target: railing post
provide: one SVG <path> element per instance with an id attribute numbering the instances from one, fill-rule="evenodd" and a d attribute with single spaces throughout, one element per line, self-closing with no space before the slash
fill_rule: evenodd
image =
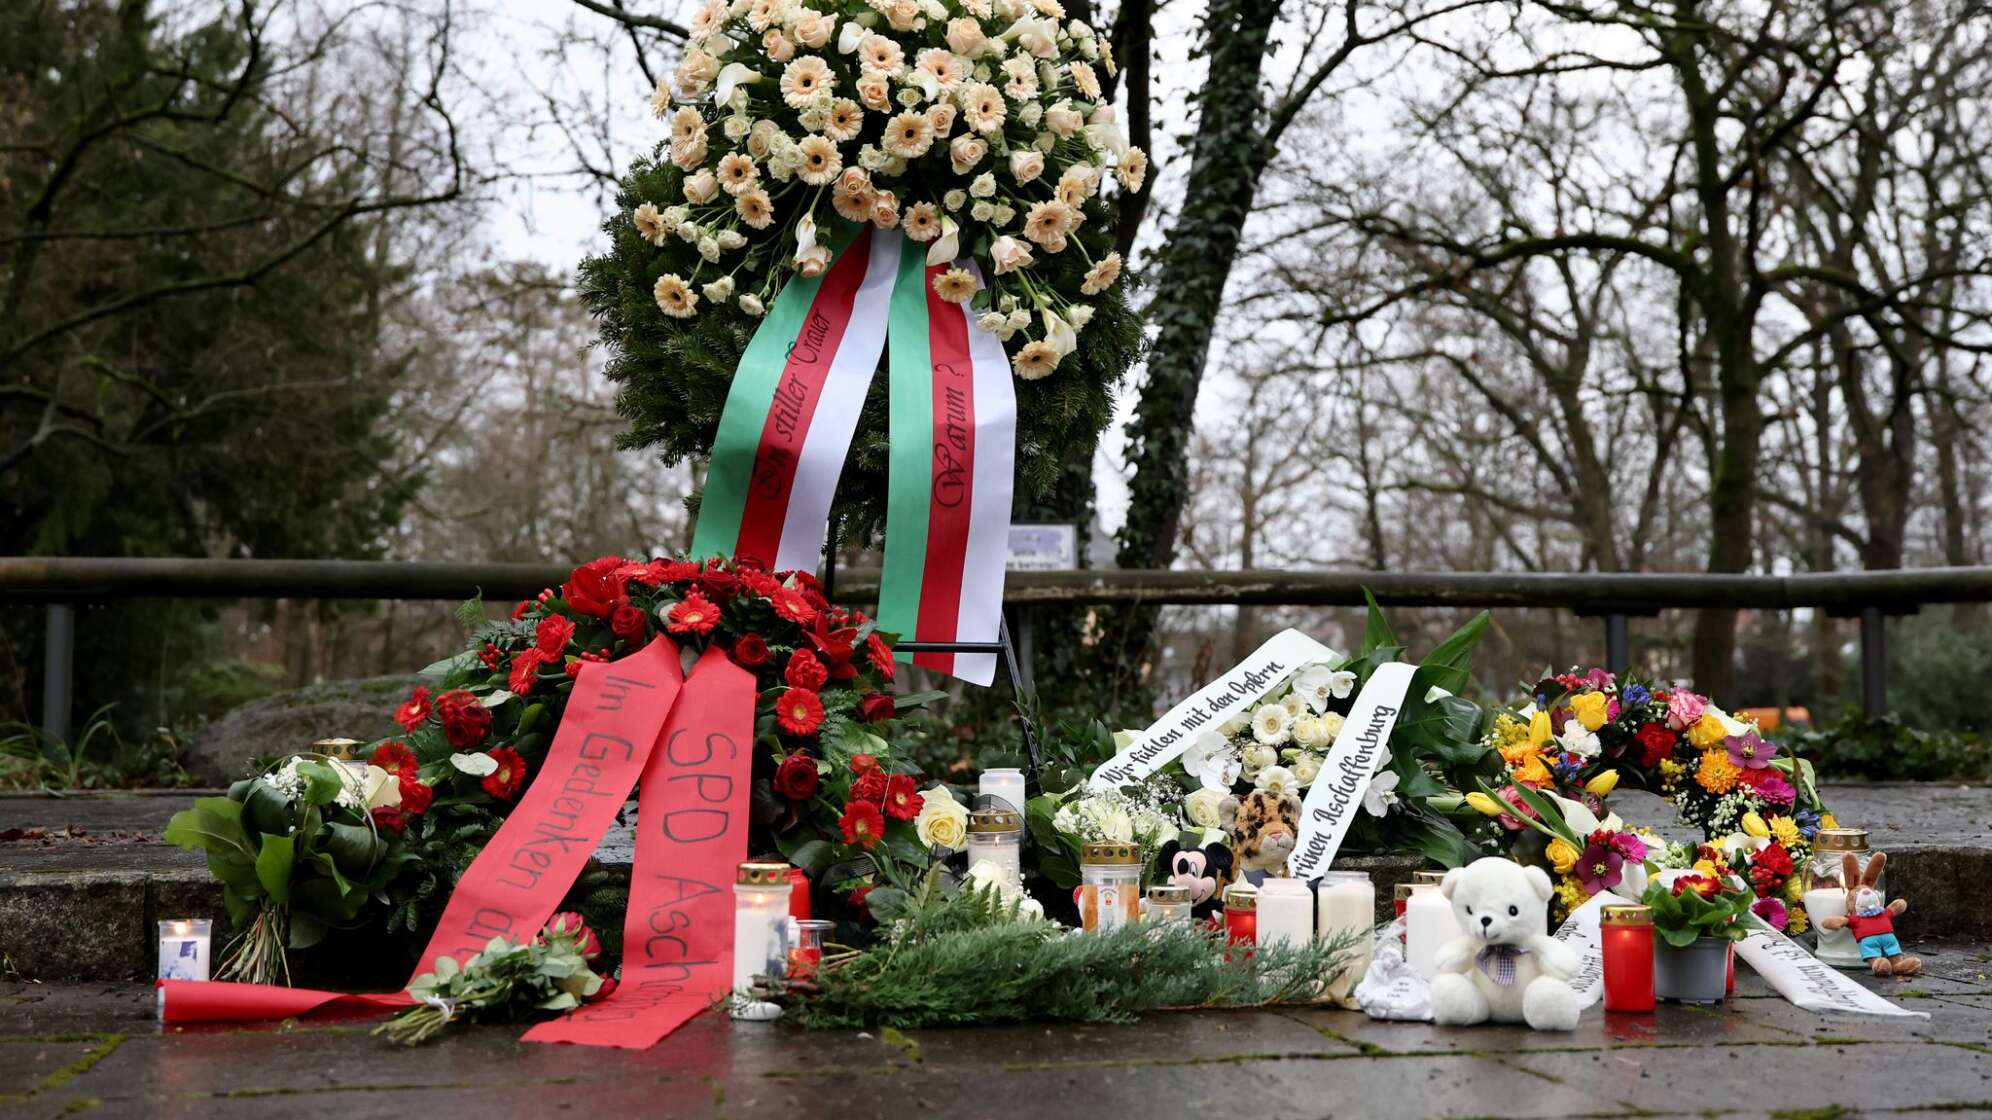
<path id="1" fill-rule="evenodd" d="M 1631 662 L 1629 647 L 1629 617 L 1619 612 L 1605 615 L 1606 631 L 1606 669 L 1613 674 L 1623 674 L 1630 668 Z"/>
<path id="2" fill-rule="evenodd" d="M 46 610 L 42 727 L 47 734 L 67 743 L 73 692 L 74 630 L 74 607 L 67 603 L 51 603 Z"/>
<path id="3" fill-rule="evenodd" d="M 1879 719 L 1887 714 L 1887 656 L 1886 617 L 1879 606 L 1862 607 L 1860 618 L 1862 694 L 1864 714 L 1870 719 Z"/>

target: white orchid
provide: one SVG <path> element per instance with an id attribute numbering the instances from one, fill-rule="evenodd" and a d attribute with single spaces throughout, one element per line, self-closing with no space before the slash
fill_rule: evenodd
<path id="1" fill-rule="evenodd" d="M 1202 787 L 1215 790 L 1228 790 L 1239 777 L 1243 764 L 1238 748 L 1222 735 L 1209 729 L 1198 735 L 1186 749 L 1182 757 L 1182 764 L 1186 773 L 1199 781 Z"/>
<path id="2" fill-rule="evenodd" d="M 1399 775 L 1388 767 L 1392 757 L 1387 747 L 1379 751 L 1373 769 L 1371 781 L 1365 790 L 1363 803 L 1366 811 L 1378 817 L 1385 816 L 1398 799 L 1395 789 L 1400 779 Z"/>
<path id="3" fill-rule="evenodd" d="M 1292 680 L 1293 691 L 1302 695 L 1315 712 L 1322 713 L 1327 710 L 1332 700 L 1349 697 L 1354 688 L 1356 677 L 1352 671 L 1334 669 L 1327 661 L 1321 661 L 1302 668 Z"/>

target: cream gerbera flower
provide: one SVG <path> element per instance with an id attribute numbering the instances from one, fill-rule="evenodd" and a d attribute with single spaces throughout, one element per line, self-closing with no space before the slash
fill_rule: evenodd
<path id="1" fill-rule="evenodd" d="M 1026 214 L 1024 232 L 1026 237 L 1042 246 L 1048 247 L 1055 243 L 1061 243 L 1072 227 L 1072 211 L 1067 205 L 1056 200 L 1047 200 L 1033 205 Z"/>
<path id="2" fill-rule="evenodd" d="M 961 59 L 950 50 L 935 47 L 923 49 L 916 58 L 916 71 L 932 78 L 939 90 L 949 93 L 960 84 L 965 75 L 965 67 Z"/>
<path id="3" fill-rule="evenodd" d="M 1042 339 L 1028 343 L 1013 357 L 1013 368 L 1020 379 L 1031 381 L 1041 379 L 1053 372 L 1061 358 L 1055 347 Z"/>
<path id="4" fill-rule="evenodd" d="M 917 158 L 926 153 L 932 143 L 933 131 L 931 122 L 925 113 L 908 111 L 896 115 L 888 122 L 883 139 L 884 148 L 894 155 L 908 159 Z"/>
<path id="5" fill-rule="evenodd" d="M 864 72 L 889 78 L 896 76 L 905 69 L 904 53 L 898 42 L 888 37 L 874 33 L 866 36 L 858 48 L 858 57 L 860 66 Z"/>
<path id="6" fill-rule="evenodd" d="M 658 209 L 653 204 L 646 202 L 636 207 L 632 214 L 632 222 L 640 236 L 653 245 L 661 244 L 669 231 Z"/>
<path id="7" fill-rule="evenodd" d="M 703 118 L 697 109 L 687 106 L 679 109 L 673 114 L 670 121 L 672 143 L 677 144 L 689 144 L 695 141 L 703 141 L 706 136 L 706 126 Z"/>
<path id="8" fill-rule="evenodd" d="M 690 37 L 695 42 L 707 40 L 720 31 L 726 19 L 727 5 L 723 0 L 708 0 L 696 13 L 691 23 Z"/>
<path id="9" fill-rule="evenodd" d="M 933 282 L 933 288 L 944 301 L 955 304 L 965 303 L 972 298 L 980 286 L 974 275 L 965 269 L 955 268 L 938 275 Z"/>
<path id="10" fill-rule="evenodd" d="M 792 108 L 804 109 L 820 94 L 832 91 L 835 85 L 835 78 L 826 62 L 817 55 L 807 55 L 796 59 L 785 66 L 779 84 L 786 103 Z"/>
<path id="11" fill-rule="evenodd" d="M 732 152 L 721 158 L 717 167 L 717 177 L 723 188 L 730 194 L 737 195 L 753 187 L 758 180 L 758 171 L 752 159 L 741 152 Z"/>
<path id="12" fill-rule="evenodd" d="M 1144 182 L 1148 167 L 1148 157 L 1141 148 L 1132 146 L 1121 156 L 1116 168 L 1117 179 L 1123 188 L 1129 191 L 1140 191 Z"/>
<path id="13" fill-rule="evenodd" d="M 1120 274 L 1122 262 L 1119 252 L 1111 252 L 1094 265 L 1085 275 L 1081 290 L 1084 295 L 1096 295 L 1112 286 Z"/>
<path id="14" fill-rule="evenodd" d="M 819 135 L 811 135 L 803 138 L 797 145 L 797 151 L 800 161 L 798 176 L 804 183 L 814 186 L 827 185 L 836 179 L 842 169 L 841 157 L 835 143 L 826 137 Z"/>
<path id="15" fill-rule="evenodd" d="M 1001 131 L 1007 115 L 1007 108 L 1002 93 L 993 86 L 983 82 L 971 82 L 963 87 L 960 98 L 963 116 L 970 127 L 979 132 L 991 133 Z"/>
<path id="16" fill-rule="evenodd" d="M 927 242 L 939 235 L 940 227 L 938 209 L 930 202 L 921 202 L 908 207 L 904 213 L 902 226 L 907 236 L 918 242 Z"/>
<path id="17" fill-rule="evenodd" d="M 851 99 L 837 99 L 830 106 L 823 130 L 826 135 L 838 142 L 847 142 L 856 138 L 863 126 L 863 107 Z"/>
<path id="18" fill-rule="evenodd" d="M 750 26 L 757 32 L 764 31 L 779 19 L 781 6 L 778 0 L 753 0 L 748 10 L 747 19 Z"/>
<path id="19" fill-rule="evenodd" d="M 1012 98 L 1019 101 L 1028 101 L 1037 97 L 1039 90 L 1039 75 L 1034 60 L 1026 56 L 1018 56 L 1006 60 L 1002 65 L 1002 71 L 1007 76 L 1006 92 Z"/>
<path id="20" fill-rule="evenodd" d="M 766 229 L 772 222 L 772 206 L 770 197 L 766 191 L 757 187 L 736 196 L 735 201 L 736 212 L 745 224 L 754 229 Z"/>
<path id="21" fill-rule="evenodd" d="M 668 83 L 660 82 L 656 88 L 650 101 L 650 108 L 653 115 L 660 118 L 664 117 L 669 112 L 672 101 L 672 92 Z"/>
<path id="22" fill-rule="evenodd" d="M 653 292 L 655 300 L 662 313 L 675 318 L 689 318 L 695 314 L 698 297 L 684 279 L 675 273 L 666 273 L 657 280 Z"/>
<path id="23" fill-rule="evenodd" d="M 1101 96 L 1101 87 L 1097 76 L 1089 64 L 1075 61 L 1070 64 L 1068 69 L 1077 89 L 1088 98 L 1092 100 L 1099 100 Z"/>
<path id="24" fill-rule="evenodd" d="M 1076 210 L 1098 190 L 1100 172 L 1090 165 L 1078 164 L 1067 169 L 1061 176 L 1055 189 L 1055 197 L 1069 208 Z"/>

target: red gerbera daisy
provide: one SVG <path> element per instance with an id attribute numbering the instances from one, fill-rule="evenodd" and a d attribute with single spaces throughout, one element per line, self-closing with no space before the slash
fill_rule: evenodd
<path id="1" fill-rule="evenodd" d="M 719 622 L 720 615 L 717 607 L 695 590 L 690 592 L 669 611 L 667 628 L 673 633 L 705 635 L 710 633 Z"/>
<path id="2" fill-rule="evenodd" d="M 909 775 L 895 775 L 888 780 L 884 798 L 884 809 L 886 814 L 897 820 L 911 820 L 918 816 L 923 806 L 923 797 L 917 790 L 915 779 Z"/>
<path id="3" fill-rule="evenodd" d="M 885 823 L 880 809 L 870 802 L 855 801 L 848 804 L 839 820 L 843 838 L 846 844 L 868 849 L 876 845 L 882 837 Z"/>
<path id="4" fill-rule="evenodd" d="M 373 753 L 370 760 L 371 764 L 398 776 L 414 777 L 419 769 L 419 760 L 413 751 L 403 742 L 391 740 L 381 744 Z"/>
<path id="5" fill-rule="evenodd" d="M 406 731 L 413 731 L 427 720 L 431 710 L 430 691 L 426 686 L 416 686 L 409 700 L 397 708 L 394 717 L 395 722 Z"/>
<path id="6" fill-rule="evenodd" d="M 801 625 L 809 625 L 814 619 L 817 613 L 808 603 L 801 593 L 786 587 L 777 587 L 770 597 L 778 616 Z"/>
<path id="7" fill-rule="evenodd" d="M 886 680 L 893 680 L 895 672 L 895 665 L 891 649 L 878 634 L 874 633 L 867 636 L 867 652 L 868 658 L 874 669 Z"/>
<path id="8" fill-rule="evenodd" d="M 499 764 L 496 770 L 483 778 L 481 784 L 487 793 L 501 801 L 510 801 L 515 798 L 524 784 L 526 776 L 526 763 L 518 753 L 508 747 L 498 747 L 486 753 Z"/>
<path id="9" fill-rule="evenodd" d="M 785 690 L 777 703 L 777 719 L 782 730 L 793 735 L 813 735 L 822 723 L 824 712 L 820 697 L 815 691 L 791 687 Z"/>
<path id="10" fill-rule="evenodd" d="M 508 677 L 507 686 L 509 691 L 516 695 L 524 696 L 530 694 L 534 686 L 540 666 L 548 660 L 547 656 L 538 648 L 523 651 L 515 657 Z"/>

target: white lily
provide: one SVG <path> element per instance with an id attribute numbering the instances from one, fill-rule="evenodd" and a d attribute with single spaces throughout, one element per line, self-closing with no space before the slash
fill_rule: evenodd
<path id="1" fill-rule="evenodd" d="M 1624 830 L 1624 822 L 1614 813 L 1608 813 L 1602 820 L 1582 803 L 1544 790 L 1543 794 L 1556 803 L 1569 830 L 1581 839 L 1600 829 L 1615 832 Z"/>
<path id="2" fill-rule="evenodd" d="M 1045 339 L 1051 343 L 1061 357 L 1070 353 L 1076 348 L 1077 333 L 1067 322 L 1046 307 L 1042 312 L 1042 316 L 1046 330 Z"/>
<path id="3" fill-rule="evenodd" d="M 943 215 L 941 223 L 942 234 L 929 243 L 926 255 L 926 264 L 930 267 L 951 262 L 960 254 L 958 224 L 953 218 Z"/>
<path id="4" fill-rule="evenodd" d="M 722 69 L 716 81 L 715 92 L 716 103 L 722 105 L 730 104 L 733 92 L 739 87 L 754 84 L 762 80 L 763 76 L 749 66 L 739 63 L 730 63 Z"/>
<path id="5" fill-rule="evenodd" d="M 868 27 L 854 20 L 848 20 L 841 25 L 837 46 L 838 53 L 849 54 L 855 52 L 870 32 Z"/>
<path id="6" fill-rule="evenodd" d="M 811 215 L 805 214 L 796 224 L 797 249 L 798 256 L 817 245 L 816 236 L 817 227 Z"/>

